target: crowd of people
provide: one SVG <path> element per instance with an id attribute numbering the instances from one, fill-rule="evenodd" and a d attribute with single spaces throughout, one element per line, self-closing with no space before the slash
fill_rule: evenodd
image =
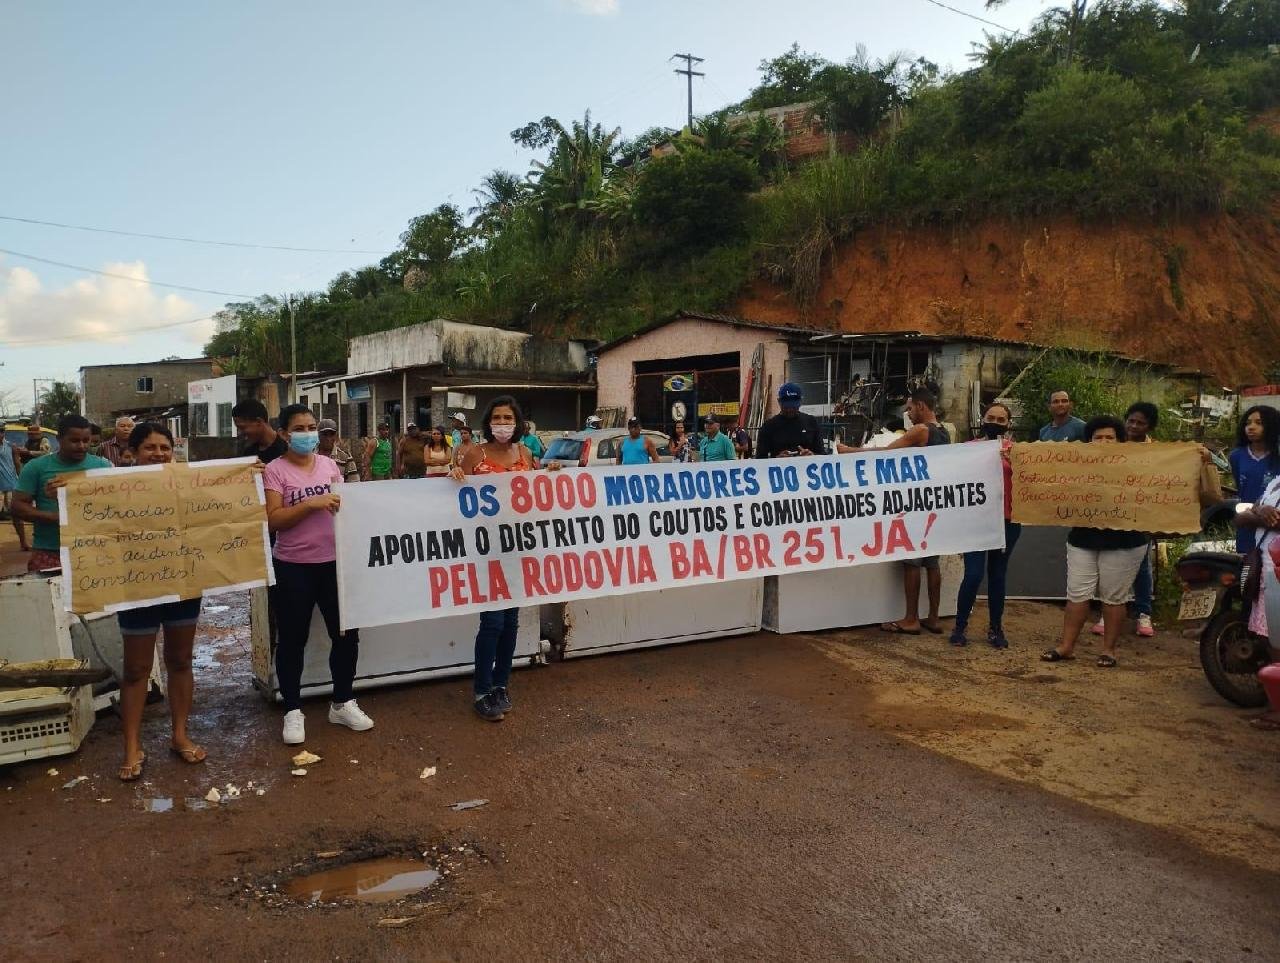
<path id="1" fill-rule="evenodd" d="M 352 696 L 359 661 L 359 632 L 340 630 L 333 517 L 341 508 L 341 484 L 397 478 L 436 478 L 463 481 L 471 476 L 560 468 L 554 460 L 543 465 L 544 447 L 515 397 L 503 396 L 492 400 L 481 416 L 475 438 L 463 412 L 424 432 L 412 423 L 397 442 L 386 423 L 366 442 L 359 461 L 340 441 L 336 424 L 303 405 L 286 406 L 274 424 L 260 401 L 241 401 L 232 412 L 244 448 L 262 473 L 276 581 L 269 594 L 277 679 L 284 708 L 282 741 L 293 746 L 306 740 L 301 690 L 304 658 L 313 612 L 318 606 L 330 640 L 328 722 L 364 732 L 375 724 Z M 0 441 L 0 484 L 33 573 L 60 568 L 57 491 L 70 474 L 88 469 L 166 463 L 174 459 L 174 438 L 165 426 L 118 419 L 111 438 L 95 445 L 93 425 L 82 416 L 68 415 L 58 424 L 56 452 L 35 425 L 24 448 Z M 1081 528 L 1067 533 L 1066 609 L 1060 643 L 1040 656 L 1050 662 L 1071 660 L 1094 601 L 1101 603 L 1099 667 L 1113 667 L 1129 603 L 1134 604 L 1136 634 L 1151 635 L 1150 533 Z M 117 614 L 125 649 L 121 696 L 125 753 L 119 775 L 125 782 L 140 778 L 146 760 L 140 741 L 141 718 L 157 641 L 163 631 L 163 656 L 168 673 L 172 752 L 185 763 L 199 764 L 207 755 L 186 733 L 194 686 L 190 658 L 201 606 L 199 599 L 128 609 Z M 678 422 L 666 450 L 675 461 L 800 457 L 828 453 L 818 419 L 802 411 L 802 389 L 789 382 L 778 390 L 779 413 L 763 423 L 754 442 L 736 422 L 709 415 L 694 438 Z M 987 407 L 975 438 L 1001 442 L 1004 479 L 1004 548 L 966 553 L 950 644 L 964 647 L 978 591 L 985 578 L 988 603 L 987 643 L 998 650 L 1009 646 L 1003 625 L 1008 567 L 1021 531 L 1012 520 L 1011 448 L 1014 415 L 998 401 Z M 1240 516 L 1239 549 L 1262 547 L 1280 530 L 1280 410 L 1257 405 L 1244 413 L 1229 461 L 1239 497 L 1255 506 Z M 519 624 L 518 607 L 482 612 L 475 640 L 473 711 L 486 721 L 500 721 L 514 708 L 509 683 Z M 1148 442 L 1159 421 L 1158 408 L 1142 401 L 1130 406 L 1123 419 L 1104 414 L 1085 421 L 1073 416 L 1070 394 L 1056 390 L 1048 396 L 1049 422 L 1038 432 L 1041 440 L 1101 444 Z M 930 556 L 901 563 L 905 615 L 880 627 L 895 635 L 943 634 L 939 558 Z M 906 401 L 906 427 L 888 449 L 950 445 L 950 432 L 938 421 L 936 397 L 921 387 Z M 653 464 L 663 457 L 637 417 L 632 417 L 616 454 L 618 465 Z M 1202 499 L 1221 498 L 1208 452 L 1203 449 Z M 1264 605 L 1256 604 L 1250 630 L 1266 635 Z M 920 615 L 920 588 L 927 590 L 927 613 Z M 1263 553 L 1268 576 L 1275 575 L 1269 553 Z M 838 454 L 864 450 L 836 443 Z M 586 430 L 599 430 L 600 420 L 592 415 Z M 23 525 L 33 527 L 29 544 Z"/>

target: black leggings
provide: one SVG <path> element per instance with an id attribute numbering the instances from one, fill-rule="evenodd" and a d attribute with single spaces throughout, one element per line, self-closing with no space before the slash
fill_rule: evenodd
<path id="1" fill-rule="evenodd" d="M 332 702 L 336 704 L 350 700 L 357 665 L 359 638 L 357 629 L 340 633 L 336 568 L 336 562 L 316 563 L 293 563 L 276 559 L 274 563 L 276 579 L 273 595 L 278 637 L 276 652 L 276 666 L 278 681 L 286 711 L 301 708 L 301 682 L 305 653 L 314 607 L 319 605 L 331 642 L 329 664 L 333 687 Z"/>

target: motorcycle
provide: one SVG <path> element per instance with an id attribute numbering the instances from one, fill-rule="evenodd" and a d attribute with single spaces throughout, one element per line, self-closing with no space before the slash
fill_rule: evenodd
<path id="1" fill-rule="evenodd" d="M 1249 604 L 1244 601 L 1243 588 L 1249 576 L 1245 557 L 1233 550 L 1226 551 L 1214 546 L 1186 552 L 1175 566 L 1183 587 L 1178 616 L 1181 621 L 1207 620 L 1199 638 L 1199 655 L 1202 668 L 1209 683 L 1223 698 L 1241 707 L 1257 708 L 1267 705 L 1266 694 L 1256 673 L 1270 662 L 1268 640 L 1248 630 Z M 1202 515 L 1202 530 L 1252 506 L 1229 500 L 1207 508 Z"/>

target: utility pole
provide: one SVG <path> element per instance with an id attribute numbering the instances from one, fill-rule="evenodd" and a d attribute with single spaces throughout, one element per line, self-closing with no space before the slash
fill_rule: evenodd
<path id="1" fill-rule="evenodd" d="M 687 115 L 688 129 L 692 132 L 693 118 L 693 108 L 692 81 L 694 76 L 704 77 L 706 73 L 692 70 L 694 64 L 704 62 L 704 58 L 697 57 L 687 53 L 672 55 L 669 60 L 681 59 L 686 62 L 684 69 L 674 69 L 675 73 L 686 76 L 687 80 L 688 100 L 688 111 Z"/>
<path id="2" fill-rule="evenodd" d="M 42 389 L 43 384 L 46 392 L 56 383 L 56 379 L 48 378 L 33 378 L 33 397 L 32 422 L 40 420 L 40 401 Z"/>
<path id="3" fill-rule="evenodd" d="M 297 384 L 298 379 L 296 347 L 296 309 L 291 294 L 288 298 L 288 306 L 290 319 L 291 374 L 290 397 L 290 404 L 296 404 L 298 399 Z"/>

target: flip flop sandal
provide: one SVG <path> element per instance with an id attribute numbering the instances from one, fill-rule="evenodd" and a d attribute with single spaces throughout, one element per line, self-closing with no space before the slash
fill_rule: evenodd
<path id="1" fill-rule="evenodd" d="M 122 765 L 119 769 L 118 774 L 120 781 L 125 782 L 137 781 L 141 776 L 146 759 L 146 755 L 144 752 L 132 765 Z"/>
<path id="2" fill-rule="evenodd" d="M 921 623 L 923 629 L 931 634 L 938 635 L 944 634 L 945 629 L 941 626 L 931 626 L 926 623 Z"/>
<path id="3" fill-rule="evenodd" d="M 1051 649 L 1041 654 L 1040 659 L 1046 662 L 1073 661 L 1075 657 L 1071 655 L 1064 655 L 1055 649 Z"/>
<path id="4" fill-rule="evenodd" d="M 896 622 L 892 622 L 880 626 L 880 631 L 889 634 L 901 634 L 915 636 L 921 635 L 921 629 L 915 629 L 913 630 L 904 628 Z"/>
<path id="5" fill-rule="evenodd" d="M 1096 664 L 1098 668 L 1113 668 L 1117 666 L 1117 661 L 1114 657 L 1104 654 L 1098 656 Z"/>
<path id="6" fill-rule="evenodd" d="M 170 752 L 182 759 L 185 763 L 194 765 L 204 762 L 207 757 L 206 751 L 201 747 L 196 746 L 185 749 L 181 749 L 175 746 L 170 746 Z"/>

